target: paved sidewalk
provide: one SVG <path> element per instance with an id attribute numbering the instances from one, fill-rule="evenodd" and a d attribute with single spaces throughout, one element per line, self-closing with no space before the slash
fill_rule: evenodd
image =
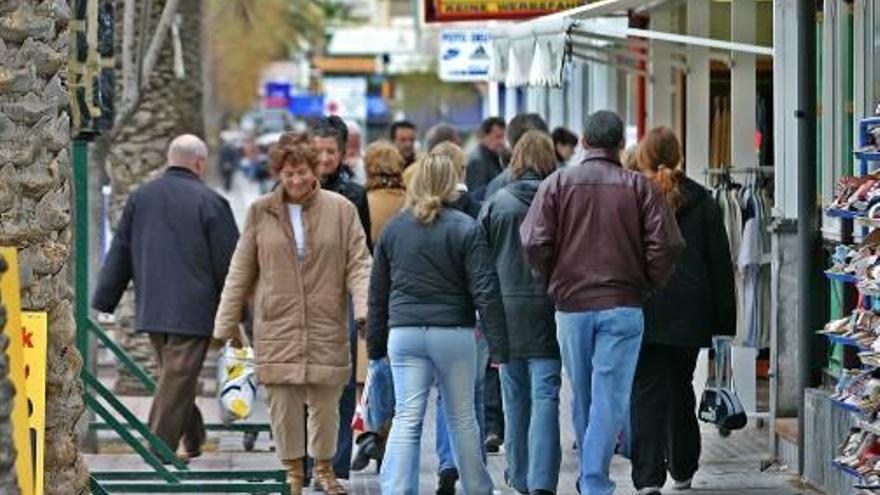
<path id="1" fill-rule="evenodd" d="M 759 470 L 760 462 L 767 458 L 768 433 L 766 429 L 752 429 L 733 433 L 729 438 L 721 438 L 715 428 L 703 428 L 703 447 L 702 466 L 689 493 L 695 495 L 787 495 L 820 493 L 795 485 L 795 478 L 790 473 L 774 470 L 764 473 Z M 280 469 L 280 464 L 270 449 L 271 443 L 267 434 L 261 434 L 254 452 L 243 452 L 241 441 L 242 435 L 237 433 L 215 433 L 210 435 L 210 444 L 204 456 L 193 461 L 192 468 L 217 470 Z M 111 438 L 102 433 L 105 454 L 86 456 L 91 470 L 147 469 L 138 457 L 115 444 L 107 443 Z M 420 494 L 434 493 L 436 461 L 434 450 L 434 401 L 431 400 L 426 419 L 422 446 Z M 563 397 L 562 425 L 564 453 L 558 494 L 575 494 L 574 484 L 577 477 L 576 452 L 570 448 L 572 444 L 567 398 Z M 381 494 L 375 467 L 371 466 L 361 473 L 354 473 L 349 483 L 351 495 Z M 616 494 L 635 495 L 629 476 L 629 464 L 625 459 L 616 458 L 613 464 L 613 477 L 618 486 Z M 508 494 L 516 493 L 503 485 L 504 455 L 490 455 L 489 462 L 497 493 Z M 125 399 L 139 415 L 143 416 L 148 402 L 143 399 Z M 201 399 L 200 403 L 209 418 L 217 413 L 210 409 L 216 404 L 212 399 Z M 669 488 L 665 493 L 676 493 Z"/>

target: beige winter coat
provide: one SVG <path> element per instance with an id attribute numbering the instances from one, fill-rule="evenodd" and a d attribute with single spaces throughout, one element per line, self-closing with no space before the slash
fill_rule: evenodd
<path id="1" fill-rule="evenodd" d="M 297 260 L 294 234 L 282 188 L 257 200 L 249 209 L 244 230 L 232 259 L 216 318 L 214 338 L 227 339 L 237 329 L 244 307 L 252 295 L 254 303 L 254 343 L 257 377 L 262 384 L 307 384 L 342 385 L 350 378 L 350 360 L 347 307 L 349 293 L 353 299 L 355 319 L 365 318 L 371 258 L 355 206 L 342 196 L 322 189 L 318 188 L 304 201 L 302 214 L 306 240 L 304 258 L 301 264 Z"/>

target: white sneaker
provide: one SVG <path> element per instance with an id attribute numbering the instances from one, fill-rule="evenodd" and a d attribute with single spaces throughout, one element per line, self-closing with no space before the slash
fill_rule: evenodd
<path id="1" fill-rule="evenodd" d="M 673 488 L 675 490 L 681 491 L 690 489 L 692 486 L 692 479 L 686 479 L 688 480 L 680 481 L 674 481 Z"/>
<path id="2" fill-rule="evenodd" d="M 656 487 L 647 487 L 640 489 L 637 493 L 637 495 L 662 495 L 660 488 Z"/>

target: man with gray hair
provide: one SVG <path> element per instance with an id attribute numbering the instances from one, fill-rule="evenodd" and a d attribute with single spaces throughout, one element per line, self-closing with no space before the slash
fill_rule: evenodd
<path id="1" fill-rule="evenodd" d="M 182 444 L 177 456 L 184 460 L 200 456 L 205 433 L 201 414 L 195 405 L 196 387 L 212 334 L 215 315 L 231 258 L 239 235 L 231 209 L 228 202 L 202 182 L 206 169 L 208 150 L 204 142 L 196 136 L 187 134 L 174 138 L 169 147 L 167 157 L 168 167 L 162 176 L 141 186 L 129 196 L 102 268 L 92 302 L 93 308 L 104 313 L 113 313 L 132 279 L 136 297 L 135 331 L 148 334 L 155 351 L 159 368 L 159 379 L 149 416 L 150 429 L 174 451 Z"/>

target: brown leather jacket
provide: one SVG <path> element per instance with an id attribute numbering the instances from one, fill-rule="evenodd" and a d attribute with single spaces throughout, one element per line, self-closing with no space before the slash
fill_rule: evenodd
<path id="1" fill-rule="evenodd" d="M 559 311 L 571 312 L 596 311 L 620 307 L 640 307 L 650 293 L 662 286 L 672 274 L 675 258 L 685 245 L 675 221 L 662 196 L 645 176 L 622 169 L 615 153 L 603 150 L 589 150 L 582 165 L 566 168 L 553 174 L 544 181 L 521 226 L 521 240 L 529 263 L 536 272 L 549 282 L 549 289 Z"/>

